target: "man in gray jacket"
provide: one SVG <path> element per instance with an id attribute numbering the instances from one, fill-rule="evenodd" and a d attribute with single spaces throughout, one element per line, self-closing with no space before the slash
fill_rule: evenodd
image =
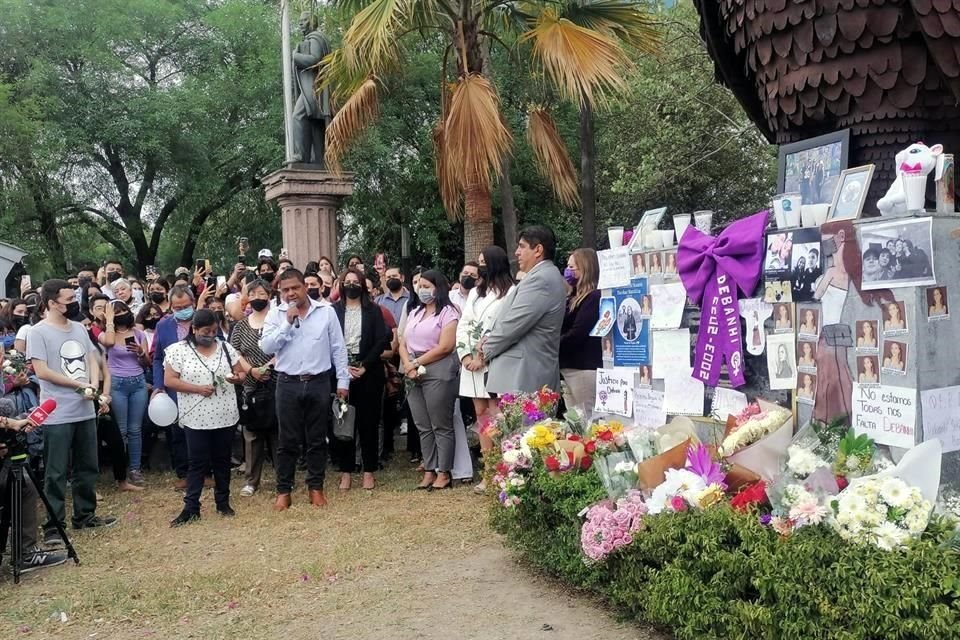
<path id="1" fill-rule="evenodd" d="M 490 363 L 486 388 L 489 393 L 498 394 L 536 391 L 545 385 L 557 391 L 560 386 L 559 362 L 559 346 L 565 309 L 566 285 L 561 274 L 553 262 L 556 243 L 553 231 L 543 226 L 532 226 L 521 232 L 516 253 L 520 269 L 527 275 L 508 295 L 482 347 L 483 359 Z"/>

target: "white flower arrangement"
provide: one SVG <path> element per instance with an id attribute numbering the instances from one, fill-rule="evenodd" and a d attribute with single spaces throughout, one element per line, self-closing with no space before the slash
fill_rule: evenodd
<path id="1" fill-rule="evenodd" d="M 853 484 L 839 494 L 832 504 L 833 514 L 831 521 L 833 527 L 844 540 L 864 544 L 872 544 L 885 550 L 902 548 L 909 538 L 918 536 L 926 529 L 933 504 L 924 499 L 919 489 L 911 486 L 898 477 L 868 478 Z"/>
<path id="2" fill-rule="evenodd" d="M 826 462 L 822 460 L 813 452 L 798 445 L 791 445 L 788 449 L 788 457 L 787 468 L 793 475 L 799 478 L 804 478 L 808 477 L 815 472 L 818 468 L 828 466 Z"/>
<path id="3" fill-rule="evenodd" d="M 707 485 L 701 476 L 686 469 L 668 469 L 665 473 L 665 481 L 656 487 L 647 503 L 650 514 L 657 514 L 669 509 L 671 499 L 675 496 L 680 496 L 689 503 L 694 504 L 699 503 L 699 497 L 707 490 Z"/>
<path id="4" fill-rule="evenodd" d="M 780 427 L 789 419 L 791 415 L 787 410 L 774 410 L 761 412 L 751 417 L 725 437 L 717 452 L 723 457 L 730 456 L 739 450 L 756 442 Z"/>

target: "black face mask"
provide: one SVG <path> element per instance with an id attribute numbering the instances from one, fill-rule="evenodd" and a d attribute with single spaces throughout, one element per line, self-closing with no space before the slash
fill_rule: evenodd
<path id="1" fill-rule="evenodd" d="M 480 278 L 485 279 L 487 278 L 489 271 L 488 273 L 488 268 L 485 266 L 480 266 L 479 268 L 478 266 L 478 271 Z"/>
<path id="2" fill-rule="evenodd" d="M 272 271 L 260 272 L 260 278 L 267 282 L 272 282 L 276 274 Z"/>
<path id="3" fill-rule="evenodd" d="M 362 290 L 360 286 L 355 284 L 353 285 L 344 285 L 343 289 L 346 297 L 350 299 L 357 299 L 361 297 Z"/>
<path id="4" fill-rule="evenodd" d="M 28 317 L 24 316 L 12 316 L 12 323 L 15 328 L 18 329 L 27 324 L 29 321 Z"/>
<path id="5" fill-rule="evenodd" d="M 79 302 L 74 301 L 65 305 L 66 308 L 64 312 L 64 316 L 69 319 L 76 317 L 80 311 L 80 306 Z"/>
<path id="6" fill-rule="evenodd" d="M 325 300 L 327 297 L 328 299 L 331 294 L 332 288 L 330 287 L 324 287 L 322 291 L 322 296 Z"/>
<path id="7" fill-rule="evenodd" d="M 107 281 L 111 283 L 114 282 L 122 277 L 122 273 L 115 271 L 110 271 L 112 272 L 107 272 L 106 277 Z"/>
<path id="8" fill-rule="evenodd" d="M 222 311 L 215 311 L 214 314 L 216 318 L 218 323 L 222 324 L 224 322 L 225 316 L 224 312 Z"/>
<path id="9" fill-rule="evenodd" d="M 259 299 L 250 300 L 250 306 L 254 311 L 261 312 L 266 309 L 269 305 L 269 300 Z"/>
<path id="10" fill-rule="evenodd" d="M 319 300 L 321 297 L 321 288 L 308 288 L 307 291 L 309 297 L 314 300 Z"/>
<path id="11" fill-rule="evenodd" d="M 462 287 L 468 291 L 474 288 L 476 284 L 476 279 L 472 276 L 466 276 L 461 278 L 460 282 Z"/>
<path id="12" fill-rule="evenodd" d="M 167 297 L 165 293 L 159 292 L 151 292 L 150 295 L 150 299 L 153 303 L 160 304 L 166 301 Z"/>
<path id="13" fill-rule="evenodd" d="M 159 320 L 155 318 L 145 318 L 142 324 L 143 324 L 144 328 L 150 330 L 154 330 L 158 324 Z"/>
<path id="14" fill-rule="evenodd" d="M 401 280 L 396 278 L 389 278 L 386 283 L 388 289 L 392 292 L 396 292 L 400 290 L 403 286 Z"/>
<path id="15" fill-rule="evenodd" d="M 127 312 L 121 314 L 115 315 L 114 319 L 115 325 L 119 328 L 123 328 L 128 329 L 133 327 L 134 323 L 134 317 L 132 313 Z"/>

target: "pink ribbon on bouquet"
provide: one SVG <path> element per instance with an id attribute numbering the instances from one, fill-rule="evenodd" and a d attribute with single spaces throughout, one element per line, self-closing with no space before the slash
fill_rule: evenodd
<path id="1" fill-rule="evenodd" d="M 741 337 L 738 298 L 741 293 L 746 297 L 752 294 L 760 279 L 764 253 L 764 233 L 769 217 L 766 210 L 730 224 L 717 238 L 706 234 L 690 225 L 680 240 L 678 251 L 678 271 L 690 299 L 701 306 L 701 319 L 695 354 L 694 377 L 713 387 L 719 380 L 722 362 L 726 360 L 731 383 L 735 388 L 744 385 L 743 364 L 743 346 Z"/>

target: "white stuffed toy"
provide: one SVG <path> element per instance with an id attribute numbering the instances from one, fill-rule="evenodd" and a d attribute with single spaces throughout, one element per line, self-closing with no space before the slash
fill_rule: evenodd
<path id="1" fill-rule="evenodd" d="M 938 156 L 942 154 L 944 148 L 939 144 L 930 147 L 920 142 L 911 145 L 896 155 L 897 176 L 885 196 L 876 203 L 882 215 L 902 215 L 907 213 L 906 200 L 903 177 L 905 173 L 917 175 L 927 176 L 935 169 Z"/>

